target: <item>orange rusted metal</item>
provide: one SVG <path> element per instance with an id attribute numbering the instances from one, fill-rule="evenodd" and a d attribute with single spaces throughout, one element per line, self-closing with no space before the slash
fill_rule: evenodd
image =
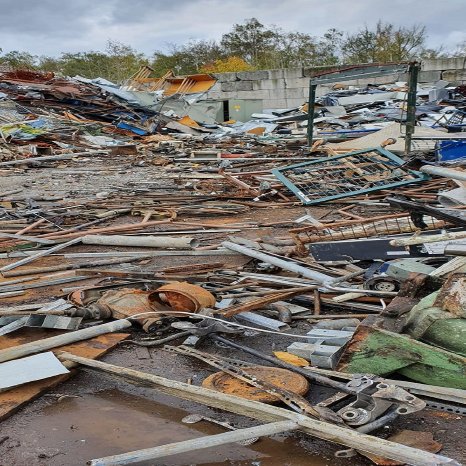
<path id="1" fill-rule="evenodd" d="M 202 387 L 234 395 L 251 400 L 269 403 L 274 403 L 280 401 L 277 397 L 232 376 L 224 372 L 217 372 L 207 377 L 202 383 Z M 260 366 L 252 366 L 244 369 L 250 374 L 260 379 L 299 395 L 305 395 L 309 389 L 309 383 L 306 378 L 301 375 L 285 369 L 272 367 Z"/>
<path id="2" fill-rule="evenodd" d="M 138 289 L 121 288 L 107 291 L 92 305 L 105 313 L 109 313 L 113 318 L 118 319 L 130 318 L 139 314 L 142 314 L 154 311 L 148 298 L 151 292 Z M 143 327 L 146 332 L 150 331 L 161 321 L 161 316 L 151 317 L 145 317 L 135 318 Z"/>
<path id="3" fill-rule="evenodd" d="M 149 300 L 153 305 L 157 303 L 161 305 L 168 305 L 172 310 L 179 311 L 198 312 L 203 309 L 213 307 L 216 301 L 214 296 L 208 291 L 199 286 L 190 284 L 186 282 L 174 282 L 162 286 L 149 295 Z"/>

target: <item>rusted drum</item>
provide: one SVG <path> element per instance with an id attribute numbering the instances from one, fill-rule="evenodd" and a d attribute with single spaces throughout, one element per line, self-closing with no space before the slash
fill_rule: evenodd
<path id="1" fill-rule="evenodd" d="M 208 291 L 203 289 L 202 287 L 184 282 L 174 282 L 162 286 L 149 295 L 149 301 L 154 304 L 168 305 L 172 309 L 176 311 L 184 311 L 196 313 L 205 308 L 210 308 L 214 306 L 216 301 L 214 296 Z"/>

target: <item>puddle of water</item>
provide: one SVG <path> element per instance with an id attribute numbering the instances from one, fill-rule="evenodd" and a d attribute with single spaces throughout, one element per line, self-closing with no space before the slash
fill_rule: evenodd
<path id="1" fill-rule="evenodd" d="M 196 424 L 187 425 L 180 422 L 187 412 L 177 408 L 116 390 L 107 390 L 93 394 L 87 394 L 81 398 L 67 398 L 52 404 L 29 416 L 22 424 L 18 433 L 21 438 L 21 450 L 27 449 L 27 465 L 67 466 L 84 465 L 87 460 L 189 439 L 206 435 L 224 432 L 225 430 L 203 421 Z M 224 465 L 229 464 L 241 466 L 251 465 L 260 466 L 321 466 L 328 464 L 324 459 L 313 456 L 305 452 L 293 438 L 264 438 L 247 447 L 236 444 L 226 445 L 174 456 L 163 459 L 137 463 L 141 466 Z M 38 452 L 57 454 L 42 460 L 38 459 Z M 26 460 L 24 452 L 21 456 Z"/>

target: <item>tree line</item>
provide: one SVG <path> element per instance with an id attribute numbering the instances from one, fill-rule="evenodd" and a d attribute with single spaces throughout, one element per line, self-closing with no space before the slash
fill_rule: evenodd
<path id="1" fill-rule="evenodd" d="M 184 44 L 168 44 L 166 51 L 157 50 L 150 56 L 139 52 L 129 45 L 109 40 L 105 50 L 73 53 L 62 53 L 59 57 L 39 56 L 22 51 L 0 52 L 0 64 L 12 68 L 51 71 L 68 76 L 78 75 L 89 78 L 101 77 L 120 83 L 132 75 L 143 65 L 149 65 L 154 71 L 154 75 L 161 76 L 171 69 L 178 75 L 189 74 L 321 66 L 327 65 L 395 62 L 426 58 L 439 58 L 466 55 L 466 43 L 459 44 L 455 51 L 426 48 L 427 33 L 423 25 L 404 27 L 380 21 L 372 27 L 366 26 L 351 34 L 332 28 L 320 37 L 296 31 L 286 31 L 276 26 L 266 26 L 254 17 L 241 24 L 234 24 L 231 31 L 222 35 L 221 40 L 191 40 Z"/>

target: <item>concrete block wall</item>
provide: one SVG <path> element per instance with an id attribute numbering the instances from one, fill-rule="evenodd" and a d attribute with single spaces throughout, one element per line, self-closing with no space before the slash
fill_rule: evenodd
<path id="1" fill-rule="evenodd" d="M 297 69 L 277 70 L 263 70 L 259 71 L 216 74 L 217 82 L 205 96 L 206 100 L 213 100 L 245 99 L 243 100 L 257 99 L 262 100 L 263 108 L 287 108 L 301 105 L 306 101 L 307 97 L 309 82 L 309 78 L 305 77 L 302 68 Z"/>
<path id="2" fill-rule="evenodd" d="M 263 109 L 278 108 L 288 108 L 300 106 L 306 102 L 308 98 L 310 76 L 323 71 L 324 67 L 317 68 L 303 68 L 268 70 L 215 74 L 217 82 L 205 95 L 203 100 L 228 100 L 232 99 L 247 100 L 262 100 Z M 422 61 L 419 83 L 430 83 L 442 79 L 455 84 L 466 83 L 466 56 L 461 58 L 426 60 Z M 361 87 L 370 84 L 383 84 L 407 80 L 407 74 L 394 75 L 349 81 L 345 81 L 345 84 Z M 330 86 L 318 86 L 317 91 L 317 96 L 323 95 L 330 90 Z"/>

